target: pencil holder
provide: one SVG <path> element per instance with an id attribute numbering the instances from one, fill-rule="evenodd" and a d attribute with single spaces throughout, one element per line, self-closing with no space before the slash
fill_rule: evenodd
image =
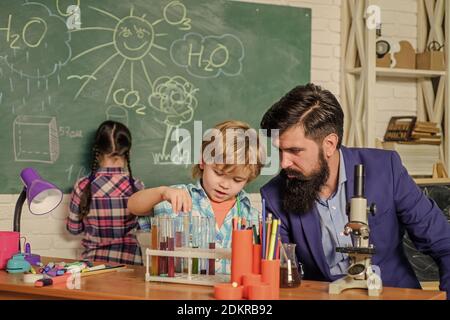
<path id="1" fill-rule="evenodd" d="M 238 300 L 242 299 L 243 293 L 243 286 L 234 286 L 230 283 L 222 283 L 218 284 L 214 284 L 214 295 L 215 299 L 222 300 Z"/>
<path id="2" fill-rule="evenodd" d="M 242 276 L 242 280 L 244 289 L 243 292 L 243 296 L 244 298 L 248 298 L 248 290 L 249 286 L 262 283 L 262 279 L 261 274 L 246 274 Z"/>
<path id="3" fill-rule="evenodd" d="M 260 283 L 258 284 L 252 284 L 248 286 L 248 299 L 251 300 L 268 300 L 272 299 L 271 294 L 271 287 L 269 284 L 265 283 Z"/>
<path id="4" fill-rule="evenodd" d="M 242 275 L 252 273 L 252 254 L 253 234 L 252 230 L 232 230 L 232 243 L 231 276 L 231 282 L 237 282 L 240 286 L 242 283 Z"/>
<path id="5" fill-rule="evenodd" d="M 262 281 L 270 285 L 271 289 L 271 299 L 279 299 L 280 274 L 280 260 L 267 260 L 263 259 L 261 262 Z"/>
<path id="6" fill-rule="evenodd" d="M 261 272 L 261 270 L 262 248 L 261 244 L 254 244 L 253 247 L 253 256 L 252 269 L 252 273 L 256 274 L 260 274 Z"/>

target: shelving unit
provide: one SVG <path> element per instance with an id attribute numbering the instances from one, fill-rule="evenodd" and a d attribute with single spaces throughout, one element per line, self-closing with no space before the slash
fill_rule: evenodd
<path id="1" fill-rule="evenodd" d="M 375 70 L 377 77 L 381 77 L 404 78 L 418 78 L 416 79 L 425 78 L 430 78 L 443 76 L 447 75 L 445 71 L 424 70 L 414 69 L 396 69 L 376 67 Z M 356 74 L 361 74 L 363 68 L 352 68 L 346 70 L 347 73 Z"/>
<path id="2" fill-rule="evenodd" d="M 445 44 L 446 71 L 441 71 L 381 68 L 376 67 L 376 29 L 371 30 L 366 27 L 365 14 L 367 6 L 379 4 L 377 0 L 344 0 L 342 4 L 342 20 L 341 55 L 342 59 L 341 82 L 341 100 L 345 115 L 344 132 L 344 144 L 348 146 L 367 147 L 375 147 L 376 143 L 375 122 L 376 124 L 375 85 L 381 78 L 398 79 L 410 79 L 417 83 L 417 116 L 419 121 L 429 121 L 438 123 L 443 136 L 440 153 L 440 158 L 448 170 L 450 166 L 450 111 L 449 102 L 450 82 L 448 78 L 449 74 L 450 56 L 448 48 L 450 24 L 450 0 L 417 0 L 418 9 L 417 52 L 423 52 L 430 41 L 437 41 Z M 381 6 L 381 16 L 383 11 Z"/>

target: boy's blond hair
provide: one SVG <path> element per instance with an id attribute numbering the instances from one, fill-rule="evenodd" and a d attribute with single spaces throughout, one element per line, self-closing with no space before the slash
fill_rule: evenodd
<path id="1" fill-rule="evenodd" d="M 220 169 L 228 173 L 233 171 L 239 166 L 243 166 L 244 168 L 249 174 L 247 183 L 258 177 L 265 162 L 265 152 L 264 148 L 261 144 L 260 138 L 257 132 L 244 122 L 236 120 L 229 120 L 215 125 L 213 129 L 217 130 L 221 133 L 222 141 L 219 141 L 221 154 L 216 154 L 212 153 L 212 157 L 223 156 L 225 159 L 229 154 L 234 156 L 233 158 L 234 162 L 225 161 L 216 165 L 220 167 Z M 192 167 L 192 175 L 194 179 L 198 179 L 202 177 L 203 171 L 198 163 Z M 211 143 L 216 142 L 211 139 L 211 141 L 202 140 L 201 152 L 202 162 L 206 164 L 212 164 L 204 159 L 203 160 L 204 151 Z M 252 143 L 245 138 L 249 138 L 247 134 L 242 135 L 243 132 L 247 132 L 253 133 L 256 143 Z M 232 139 L 227 138 L 227 131 L 236 133 L 232 137 Z M 240 162 L 236 159 L 241 159 L 245 161 Z M 244 143 L 238 143 L 243 139 Z M 246 131 L 250 129 L 252 131 Z"/>

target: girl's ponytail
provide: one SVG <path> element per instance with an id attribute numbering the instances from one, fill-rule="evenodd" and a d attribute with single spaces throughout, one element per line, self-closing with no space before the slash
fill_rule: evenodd
<path id="1" fill-rule="evenodd" d="M 85 188 L 82 191 L 82 193 L 80 199 L 80 214 L 82 219 L 84 219 L 88 214 L 90 210 L 90 206 L 92 198 L 91 184 L 95 178 L 95 174 L 98 169 L 99 165 L 99 164 L 98 160 L 100 155 L 100 152 L 97 147 L 98 146 L 94 146 L 92 151 L 93 155 L 93 157 L 91 165 L 91 172 L 89 176 L 89 181 Z"/>

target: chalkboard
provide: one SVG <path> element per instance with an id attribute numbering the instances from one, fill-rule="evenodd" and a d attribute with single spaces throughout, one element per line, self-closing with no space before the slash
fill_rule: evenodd
<path id="1" fill-rule="evenodd" d="M 404 234 L 403 245 L 407 256 L 419 281 L 439 281 L 439 268 L 431 257 L 418 251 L 409 237 L 407 233 Z M 447 220 L 450 224 L 450 180 L 445 183 L 429 183 L 419 184 L 420 187 L 426 195 L 435 201 L 440 209 L 441 209 Z"/>
<path id="2" fill-rule="evenodd" d="M 69 193 L 76 179 L 89 171 L 91 140 L 98 125 L 107 118 L 126 123 L 133 134 L 132 163 L 133 173 L 145 182 L 146 186 L 190 182 L 190 165 L 171 163 L 171 150 L 181 141 L 173 141 L 175 133 L 187 130 L 193 136 L 201 121 L 201 132 L 226 119 L 242 119 L 257 128 L 265 110 L 295 85 L 307 83 L 310 79 L 311 9 L 218 0 L 187 0 L 183 1 L 145 0 L 127 1 L 105 0 L 2 0 L 0 6 L 0 193 L 17 193 L 22 188 L 18 175 L 23 167 L 33 166 L 47 179 Z M 271 177 L 261 177 L 249 186 L 248 191 L 254 192 Z M 194 150 L 193 142 L 190 147 L 191 161 Z"/>

